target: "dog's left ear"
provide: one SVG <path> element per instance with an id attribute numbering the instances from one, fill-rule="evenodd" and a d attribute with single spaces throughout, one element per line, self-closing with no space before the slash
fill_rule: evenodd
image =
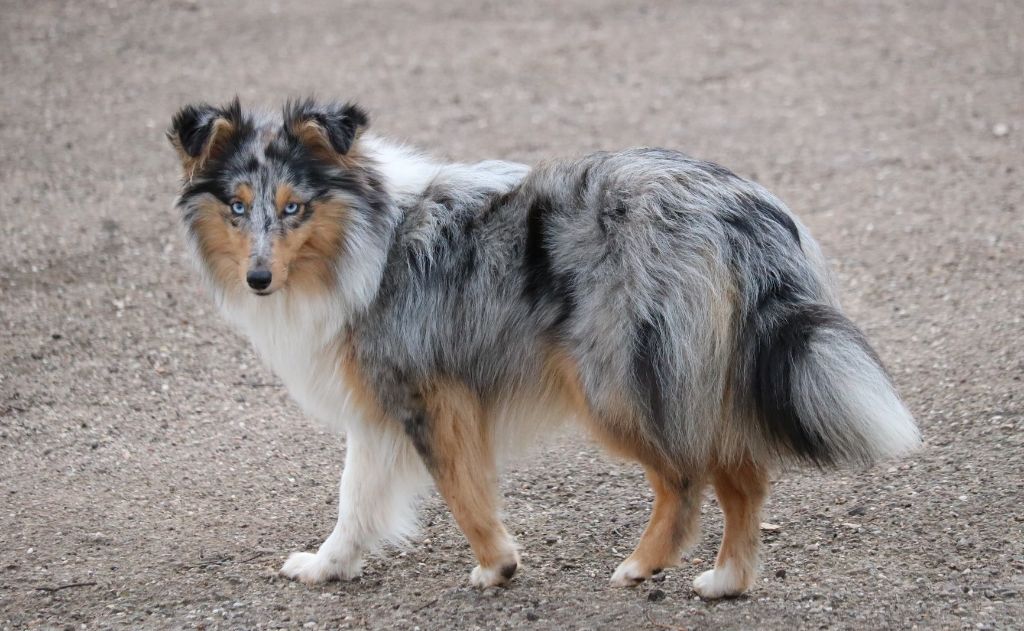
<path id="1" fill-rule="evenodd" d="M 311 149 L 315 154 L 327 159 L 344 157 L 349 153 L 359 136 L 369 123 L 369 118 L 366 112 L 357 105 L 352 103 L 319 105 L 310 100 L 286 104 L 284 112 L 285 128 L 290 135 Z"/>

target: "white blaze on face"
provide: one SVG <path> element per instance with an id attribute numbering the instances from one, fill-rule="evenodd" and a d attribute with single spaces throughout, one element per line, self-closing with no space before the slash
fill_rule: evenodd
<path id="1" fill-rule="evenodd" d="M 251 247 L 251 263 L 266 265 L 272 260 L 272 243 L 271 236 L 276 228 L 277 218 L 276 210 L 270 192 L 261 192 L 250 213 Z"/>

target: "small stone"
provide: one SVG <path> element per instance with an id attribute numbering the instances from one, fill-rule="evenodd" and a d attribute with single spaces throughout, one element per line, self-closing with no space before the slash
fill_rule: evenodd
<path id="1" fill-rule="evenodd" d="M 992 133 L 995 137 L 999 138 L 1007 136 L 1009 132 L 1009 128 L 1007 124 L 1003 123 L 996 123 L 992 128 Z"/>
<path id="2" fill-rule="evenodd" d="M 761 531 L 776 531 L 781 528 L 779 525 L 771 523 L 765 522 L 760 523 Z"/>
<path id="3" fill-rule="evenodd" d="M 666 594 L 663 590 L 659 589 L 655 589 L 648 593 L 647 597 L 648 601 L 653 602 L 660 602 L 666 598 Z"/>
<path id="4" fill-rule="evenodd" d="M 535 621 L 539 620 L 539 615 L 532 611 L 528 611 L 525 616 L 528 621 Z"/>
<path id="5" fill-rule="evenodd" d="M 787 571 L 784 569 L 780 569 L 775 572 L 775 577 L 781 579 L 785 579 L 787 575 Z"/>
<path id="6" fill-rule="evenodd" d="M 556 537 L 547 537 L 544 542 L 548 545 L 552 545 L 558 542 L 558 538 Z"/>

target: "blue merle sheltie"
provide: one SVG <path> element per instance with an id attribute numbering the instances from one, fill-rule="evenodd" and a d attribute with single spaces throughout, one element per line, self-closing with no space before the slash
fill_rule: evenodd
<path id="1" fill-rule="evenodd" d="M 637 547 L 610 576 L 613 586 L 631 586 L 677 563 L 696 537 L 702 491 L 712 484 L 725 516 L 724 535 L 714 568 L 695 577 L 694 590 L 705 599 L 739 594 L 752 585 L 757 571 L 759 517 L 773 471 L 789 464 L 828 466 L 870 462 L 904 453 L 920 441 L 915 424 L 862 332 L 842 314 L 818 245 L 780 199 L 727 169 L 671 150 L 643 148 L 528 166 L 502 161 L 445 163 L 367 132 L 368 116 L 358 105 L 302 100 L 277 112 L 242 109 L 237 99 L 224 108 L 193 104 L 177 112 L 168 134 L 185 170 L 177 206 L 196 263 L 221 312 L 246 335 L 306 412 L 348 434 L 337 524 L 316 553 L 293 553 L 280 573 L 308 583 L 357 577 L 365 557 L 381 543 L 406 539 L 414 529 L 416 499 L 433 481 L 478 559 L 469 580 L 479 588 L 507 583 L 520 565 L 517 546 L 499 517 L 498 477 L 501 459 L 564 419 L 577 419 L 611 452 L 642 464 L 654 492 L 653 512 Z"/>

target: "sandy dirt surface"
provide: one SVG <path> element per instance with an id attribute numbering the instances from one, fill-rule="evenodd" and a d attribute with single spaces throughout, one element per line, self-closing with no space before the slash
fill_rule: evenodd
<path id="1" fill-rule="evenodd" d="M 1020 628 L 1024 619 L 1024 59 L 1024 4 L 1017 2 L 566 2 L 542 4 L 369 1 L 135 3 L 3 1 L 0 23 L 0 628 L 454 628 Z M 177 106 L 195 100 L 271 103 L 312 92 L 359 101 L 370 109 L 376 129 L 461 161 L 497 157 L 526 161 L 639 145 L 666 146 L 723 163 L 773 189 L 801 215 L 832 258 L 849 312 L 872 338 L 921 424 L 927 444 L 910 458 L 863 471 L 788 473 L 777 482 L 767 510 L 762 578 L 747 597 L 703 603 L 690 591 L 692 577 L 711 565 L 722 522 L 713 498 L 704 502 L 704 535 L 683 565 L 633 590 L 611 589 L 606 579 L 640 534 L 653 499 L 637 466 L 615 462 L 572 432 L 556 437 L 505 477 L 507 524 L 524 548 L 524 567 L 509 589 L 469 589 L 470 551 L 435 493 L 423 503 L 423 533 L 412 548 L 376 556 L 360 581 L 309 587 L 275 577 L 290 551 L 314 548 L 333 524 L 344 441 L 303 418 L 277 381 L 214 312 L 187 260 L 170 205 L 180 173 L 162 133 Z"/>

